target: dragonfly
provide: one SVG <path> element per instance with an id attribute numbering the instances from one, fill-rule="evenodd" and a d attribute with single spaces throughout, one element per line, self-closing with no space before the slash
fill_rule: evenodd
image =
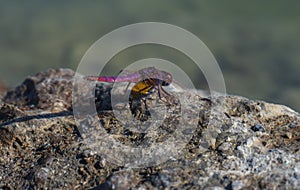
<path id="1" fill-rule="evenodd" d="M 148 95 L 153 89 L 157 89 L 158 91 L 159 98 L 165 97 L 167 99 L 171 96 L 169 93 L 164 90 L 162 86 L 167 86 L 171 84 L 173 79 L 172 75 L 169 73 L 165 71 L 160 70 L 154 67 L 147 67 L 131 73 L 129 74 L 118 76 L 89 76 L 83 77 L 87 80 L 93 81 L 108 82 L 114 83 L 117 82 L 128 82 L 127 89 L 131 83 L 136 83 L 133 87 L 131 91 L 132 94 L 139 95 Z"/>

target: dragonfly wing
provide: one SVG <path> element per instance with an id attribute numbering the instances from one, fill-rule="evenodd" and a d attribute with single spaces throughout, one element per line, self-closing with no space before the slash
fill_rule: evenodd
<path id="1" fill-rule="evenodd" d="M 134 72 L 130 70 L 122 70 L 124 69 L 120 70 L 120 72 L 116 75 L 119 76 L 120 75 L 121 76 L 133 74 Z"/>

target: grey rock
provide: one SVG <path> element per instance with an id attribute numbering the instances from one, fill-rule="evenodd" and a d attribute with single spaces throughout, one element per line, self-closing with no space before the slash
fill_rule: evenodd
<path id="1" fill-rule="evenodd" d="M 112 113 L 110 102 L 110 94 L 111 84 L 97 84 L 95 95 L 95 103 L 99 120 L 108 135 L 125 145 L 136 147 L 147 147 L 154 143 L 163 142 L 173 134 L 177 132 L 179 113 L 184 109 L 187 119 L 185 124 L 196 122 L 198 126 L 182 131 L 186 134 L 192 133 L 192 136 L 177 156 L 171 158 L 165 162 L 147 167 L 129 168 L 115 164 L 114 159 L 118 159 L 118 154 L 113 158 L 108 158 L 85 144 L 85 134 L 81 133 L 74 119 L 72 111 L 72 82 L 74 71 L 67 69 L 49 70 L 27 78 L 20 86 L 6 93 L 0 103 L 0 188 L 21 189 L 59 188 L 72 189 L 224 189 L 300 189 L 300 121 L 299 114 L 286 106 L 251 100 L 239 96 L 221 95 L 203 97 L 203 92 L 191 91 L 177 91 L 173 98 L 163 101 L 158 98 L 158 93 L 154 92 L 142 100 L 131 99 L 131 114 L 146 121 L 151 116 L 145 107 L 160 104 L 167 107 L 166 112 L 161 112 L 167 119 L 161 124 L 157 123 L 157 128 L 147 134 L 139 133 L 129 128 L 124 128 Z M 93 121 L 92 116 L 85 118 L 82 123 L 88 125 Z M 251 129 L 258 124 L 264 127 L 264 131 Z M 175 98 L 185 99 L 181 104 Z M 198 117 L 188 117 L 194 115 Z"/>

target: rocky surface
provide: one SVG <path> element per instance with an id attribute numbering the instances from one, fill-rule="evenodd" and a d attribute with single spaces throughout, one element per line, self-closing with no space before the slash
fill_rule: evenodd
<path id="1" fill-rule="evenodd" d="M 94 151 L 84 143 L 84 139 L 73 117 L 72 98 L 72 80 L 74 72 L 68 69 L 50 70 L 26 78 L 21 85 L 7 93 L 0 102 L 0 189 L 37 189 L 44 188 L 52 189 L 56 188 L 75 189 L 210 189 L 300 189 L 300 117 L 298 113 L 284 106 L 251 100 L 237 96 L 201 97 L 200 93 L 179 92 L 177 96 L 185 98 L 191 114 L 196 113 L 197 117 L 190 119 L 196 121 L 197 125 L 193 131 L 192 137 L 181 151 L 178 156 L 158 165 L 136 168 L 129 168 L 124 165 L 118 165 L 104 155 Z M 178 101 L 161 101 L 156 93 L 137 101 L 131 99 L 131 110 L 136 117 L 140 117 L 146 120 L 149 115 L 146 109 L 147 105 L 160 103 L 165 104 L 173 115 L 157 129 L 155 135 L 142 134 L 122 128 L 122 124 L 112 114 L 110 103 L 110 85 L 104 84 L 99 84 L 96 89 L 96 96 L 95 100 L 99 118 L 108 134 L 128 146 L 145 146 L 150 142 L 158 141 L 163 142 L 176 128 L 177 123 L 173 113 L 178 113 Z"/>

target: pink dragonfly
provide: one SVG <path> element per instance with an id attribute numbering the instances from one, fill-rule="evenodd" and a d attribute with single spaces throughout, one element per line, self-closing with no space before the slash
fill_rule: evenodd
<path id="1" fill-rule="evenodd" d="M 85 79 L 93 81 L 110 82 L 127 82 L 129 83 L 127 87 L 128 88 L 131 82 L 132 83 L 136 83 L 132 89 L 132 93 L 136 95 L 148 95 L 151 90 L 155 88 L 158 90 L 159 97 L 161 98 L 162 96 L 166 98 L 167 100 L 170 95 L 170 94 L 163 89 L 162 86 L 167 86 L 171 84 L 172 80 L 172 76 L 170 73 L 156 69 L 155 67 L 148 67 L 126 75 L 118 76 L 86 76 Z"/>

